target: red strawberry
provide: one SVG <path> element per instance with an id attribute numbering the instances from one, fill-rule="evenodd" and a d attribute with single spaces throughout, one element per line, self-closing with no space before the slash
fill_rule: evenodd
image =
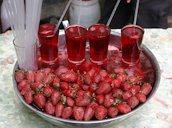
<path id="1" fill-rule="evenodd" d="M 76 120 L 83 120 L 84 116 L 84 107 L 79 107 L 75 106 L 73 109 L 73 115 Z"/>
<path id="2" fill-rule="evenodd" d="M 123 74 L 118 74 L 117 77 L 117 79 L 121 81 L 121 82 L 125 82 L 127 78 L 127 75 Z"/>
<path id="3" fill-rule="evenodd" d="M 90 91 L 95 92 L 97 90 L 98 86 L 96 83 L 92 83 L 91 85 L 90 83 L 89 89 Z"/>
<path id="4" fill-rule="evenodd" d="M 87 74 L 85 75 L 84 76 L 84 83 L 88 85 L 91 84 L 92 81 L 90 76 Z"/>
<path id="5" fill-rule="evenodd" d="M 83 96 L 85 91 L 82 90 L 78 90 L 77 95 L 77 97 L 79 97 Z"/>
<path id="6" fill-rule="evenodd" d="M 151 84 L 147 83 L 146 83 L 142 85 L 141 87 L 141 91 L 144 95 L 148 96 L 147 95 L 151 92 L 152 88 Z"/>
<path id="7" fill-rule="evenodd" d="M 51 100 L 53 105 L 56 105 L 59 101 L 61 98 L 61 92 L 59 91 L 53 91 L 52 95 L 51 96 Z"/>
<path id="8" fill-rule="evenodd" d="M 118 73 L 124 73 L 125 72 L 124 68 L 120 67 L 113 70 L 115 71 L 113 72 Z"/>
<path id="9" fill-rule="evenodd" d="M 108 108 L 109 107 L 115 102 L 115 100 L 111 94 L 107 94 L 106 96 L 105 94 L 104 102 L 104 106 Z"/>
<path id="10" fill-rule="evenodd" d="M 42 96 L 44 95 L 40 93 L 35 95 L 34 96 L 34 103 L 41 109 L 45 107 L 46 100 L 44 96 Z"/>
<path id="11" fill-rule="evenodd" d="M 21 95 L 25 95 L 25 93 L 29 90 L 31 90 L 30 85 L 31 84 L 26 84 L 22 89 L 20 93 Z"/>
<path id="12" fill-rule="evenodd" d="M 96 74 L 93 79 L 93 80 L 95 83 L 99 83 L 101 80 L 101 76 L 98 74 Z"/>
<path id="13" fill-rule="evenodd" d="M 89 71 L 92 66 L 93 68 L 93 64 L 89 61 L 85 61 L 85 62 L 81 64 L 80 69 L 82 71 Z"/>
<path id="14" fill-rule="evenodd" d="M 48 101 L 47 103 L 46 101 L 45 108 L 45 112 L 50 115 L 54 115 L 55 111 L 55 107 L 53 106 L 52 102 Z"/>
<path id="15" fill-rule="evenodd" d="M 35 82 L 42 82 L 45 75 L 44 73 L 39 70 L 39 72 L 38 70 L 35 74 Z"/>
<path id="16" fill-rule="evenodd" d="M 53 70 L 50 68 L 46 68 L 39 70 L 44 73 L 46 75 L 47 75 Z"/>
<path id="17" fill-rule="evenodd" d="M 97 106 L 97 108 L 95 110 L 95 115 L 96 119 L 100 120 L 104 119 L 107 115 L 107 109 L 103 106 Z"/>
<path id="18" fill-rule="evenodd" d="M 103 82 L 101 82 L 101 84 L 100 82 L 96 91 L 96 94 L 106 94 L 110 92 L 111 91 L 111 87 L 109 83 Z"/>
<path id="19" fill-rule="evenodd" d="M 59 76 L 68 72 L 70 70 L 68 68 L 63 66 L 59 66 L 56 70 L 55 73 L 58 77 Z"/>
<path id="20" fill-rule="evenodd" d="M 130 83 L 126 82 L 121 85 L 121 89 L 124 89 L 122 90 L 127 91 L 132 88 L 132 85 Z"/>
<path id="21" fill-rule="evenodd" d="M 62 90 L 69 89 L 69 86 L 67 82 L 60 82 L 60 87 Z"/>
<path id="22" fill-rule="evenodd" d="M 78 85 L 82 85 L 84 83 L 84 79 L 83 75 L 79 74 L 77 79 L 77 83 Z"/>
<path id="23" fill-rule="evenodd" d="M 51 74 L 47 74 L 49 75 L 45 75 L 43 79 L 43 83 L 47 84 L 51 84 L 53 81 L 53 75 Z"/>
<path id="24" fill-rule="evenodd" d="M 26 78 L 28 81 L 29 82 L 33 83 L 35 79 L 35 75 L 33 71 L 29 71 L 27 72 L 26 73 Z"/>
<path id="25" fill-rule="evenodd" d="M 104 80 L 102 81 L 109 83 L 111 83 L 113 79 L 108 76 L 104 77 Z"/>
<path id="26" fill-rule="evenodd" d="M 137 93 L 136 96 L 138 100 L 142 103 L 146 102 L 146 96 L 145 95 L 141 93 Z"/>
<path id="27" fill-rule="evenodd" d="M 118 114 L 118 109 L 115 107 L 112 107 L 108 108 L 108 116 L 112 118 L 116 117 Z"/>
<path id="28" fill-rule="evenodd" d="M 74 100 L 72 98 L 68 97 L 67 96 L 66 103 L 67 105 L 71 107 L 75 106 L 74 105 Z"/>
<path id="29" fill-rule="evenodd" d="M 64 110 L 64 105 L 62 103 L 58 103 L 55 108 L 55 116 L 57 117 L 61 117 L 62 116 L 63 108 Z"/>
<path id="30" fill-rule="evenodd" d="M 121 113 L 125 114 L 130 112 L 131 111 L 131 107 L 125 102 L 121 102 L 118 106 L 118 111 Z"/>
<path id="31" fill-rule="evenodd" d="M 114 79 L 111 83 L 111 87 L 114 88 L 119 88 L 120 87 L 121 81 L 117 79 Z"/>
<path id="32" fill-rule="evenodd" d="M 104 78 L 109 75 L 108 74 L 106 71 L 107 70 L 101 70 L 99 73 L 99 75 L 103 78 Z"/>
<path id="33" fill-rule="evenodd" d="M 66 96 L 74 98 L 76 97 L 76 90 L 72 89 L 67 89 L 69 90 L 63 90 L 63 94 Z"/>
<path id="34" fill-rule="evenodd" d="M 104 95 L 100 94 L 101 95 L 97 95 L 96 98 L 97 103 L 100 105 L 104 103 L 104 99 L 105 99 Z"/>
<path id="35" fill-rule="evenodd" d="M 43 93 L 45 97 L 50 97 L 52 95 L 53 91 L 53 90 L 49 85 L 47 86 L 43 89 Z"/>
<path id="36" fill-rule="evenodd" d="M 15 72 L 15 78 L 17 82 L 21 82 L 25 77 L 25 75 L 23 71 L 21 70 L 19 70 Z"/>
<path id="37" fill-rule="evenodd" d="M 74 100 L 77 102 L 75 102 L 77 106 L 84 107 L 84 106 L 88 106 L 89 105 L 91 101 L 91 97 L 87 96 L 86 96 L 84 93 L 82 97 L 78 97 Z"/>
<path id="38" fill-rule="evenodd" d="M 34 83 L 31 85 L 31 89 L 37 92 L 39 92 L 44 86 L 44 84 L 37 82 L 39 83 Z"/>
<path id="39" fill-rule="evenodd" d="M 66 107 L 65 109 L 64 107 L 62 114 L 62 118 L 67 119 L 71 117 L 73 113 L 73 111 L 71 107 Z"/>
<path id="40" fill-rule="evenodd" d="M 33 96 L 34 92 L 31 90 L 27 90 L 25 94 L 24 95 L 25 100 L 27 104 L 31 104 L 33 101 Z"/>
<path id="41" fill-rule="evenodd" d="M 99 106 L 97 102 L 93 101 L 88 105 L 88 106 L 92 108 L 94 111 L 98 105 Z"/>
<path id="42" fill-rule="evenodd" d="M 97 71 L 98 70 L 94 67 L 93 67 L 86 73 L 91 77 L 93 77 Z"/>
<path id="43" fill-rule="evenodd" d="M 92 119 L 94 115 L 95 112 L 93 108 L 89 106 L 85 109 L 84 120 L 87 121 L 88 121 Z"/>
<path id="44" fill-rule="evenodd" d="M 87 90 L 88 90 L 90 86 L 85 84 L 81 85 L 82 89 L 86 91 Z"/>
<path id="45" fill-rule="evenodd" d="M 131 98 L 133 94 L 129 91 L 127 91 L 123 92 L 123 96 L 122 94 L 124 100 L 126 100 L 130 98 L 130 96 Z"/>
<path id="46" fill-rule="evenodd" d="M 130 91 L 133 95 L 137 94 L 140 90 L 140 86 L 138 85 L 134 86 L 130 89 Z"/>
<path id="47" fill-rule="evenodd" d="M 127 101 L 128 105 L 133 109 L 134 108 L 139 104 L 139 100 L 134 96 L 130 97 Z"/>
<path id="48" fill-rule="evenodd" d="M 121 99 L 119 98 L 122 98 L 123 91 L 120 89 L 113 89 L 112 93 L 113 97 Z"/>
<path id="49" fill-rule="evenodd" d="M 23 80 L 19 82 L 18 87 L 19 91 L 21 91 L 24 87 L 27 83 L 28 85 L 28 81 L 27 80 Z"/>
<path id="50" fill-rule="evenodd" d="M 138 83 L 139 81 L 137 77 L 135 76 L 129 76 L 127 81 L 133 85 Z"/>
<path id="51" fill-rule="evenodd" d="M 67 82 L 76 82 L 77 78 L 77 76 L 75 72 L 71 70 L 72 71 L 69 71 L 65 73 L 60 75 L 59 78 L 64 81 Z"/>
<path id="52" fill-rule="evenodd" d="M 53 84 L 52 85 L 54 89 L 59 89 L 60 85 L 60 79 L 57 77 L 55 77 L 53 81 Z"/>
<path id="53" fill-rule="evenodd" d="M 82 88 L 77 84 L 75 83 L 73 84 L 71 84 L 72 89 L 76 91 Z"/>

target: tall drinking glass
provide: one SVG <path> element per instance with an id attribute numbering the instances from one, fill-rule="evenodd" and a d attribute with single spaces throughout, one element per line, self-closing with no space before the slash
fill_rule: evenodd
<path id="1" fill-rule="evenodd" d="M 123 27 L 121 31 L 121 35 L 122 51 L 122 61 L 127 64 L 132 65 L 133 65 L 137 64 L 140 60 L 140 45 L 141 47 L 144 32 L 143 28 L 139 27 L 141 26 L 133 25 L 128 25 L 124 27 Z"/>

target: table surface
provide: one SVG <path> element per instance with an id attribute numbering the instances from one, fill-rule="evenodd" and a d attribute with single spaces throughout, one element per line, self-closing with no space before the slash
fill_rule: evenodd
<path id="1" fill-rule="evenodd" d="M 156 94 L 143 109 L 133 116 L 126 120 L 113 127 L 114 128 L 172 128 L 172 29 L 162 30 L 164 29 L 145 29 L 143 44 L 145 44 L 153 53 L 157 59 L 160 65 L 161 71 L 161 78 L 160 85 Z M 12 41 L 13 40 L 13 36 L 11 31 L 9 31 L 0 35 L 0 73 L 1 71 L 0 80 L 0 128 L 10 128 L 8 127 L 17 128 L 57 128 L 44 120 L 28 109 L 23 105 L 21 103 L 15 94 L 14 89 L 13 91 L 12 73 L 16 60 L 16 56 Z"/>

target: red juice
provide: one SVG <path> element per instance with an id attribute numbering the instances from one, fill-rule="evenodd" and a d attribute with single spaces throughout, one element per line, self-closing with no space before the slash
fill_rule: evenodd
<path id="1" fill-rule="evenodd" d="M 73 25 L 69 27 L 65 30 L 65 33 L 66 41 L 68 56 L 68 60 L 72 63 L 82 63 L 85 59 L 85 49 L 87 36 L 87 32 L 86 28 L 83 27 L 78 25 Z"/>
<path id="2" fill-rule="evenodd" d="M 40 43 L 40 52 L 42 61 L 44 61 L 46 63 L 53 63 L 58 57 L 58 30 L 54 35 L 55 24 L 52 24 L 48 23 L 46 24 L 40 25 L 38 34 Z"/>
<path id="3" fill-rule="evenodd" d="M 141 45 L 144 32 L 144 31 L 141 27 L 132 25 L 127 25 L 129 26 L 124 27 L 121 32 L 121 36 L 122 50 L 122 59 L 124 63 L 130 64 L 134 64 L 138 62 L 139 62 L 140 54 L 140 45 Z"/>
<path id="4" fill-rule="evenodd" d="M 104 63 L 103 62 L 106 58 L 107 57 L 108 47 L 110 35 L 110 28 L 109 28 L 103 24 L 97 24 L 95 25 L 91 25 L 93 26 L 89 27 L 88 32 L 89 41 L 90 45 L 90 60 L 95 63 L 100 64 Z"/>

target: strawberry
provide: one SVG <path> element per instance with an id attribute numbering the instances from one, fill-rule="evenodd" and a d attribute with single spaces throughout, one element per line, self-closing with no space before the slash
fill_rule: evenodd
<path id="1" fill-rule="evenodd" d="M 102 81 L 109 83 L 111 83 L 113 79 L 108 76 L 104 77 L 104 80 Z"/>
<path id="2" fill-rule="evenodd" d="M 118 106 L 119 107 L 117 107 L 119 112 L 125 114 L 130 112 L 131 111 L 131 107 L 125 102 L 121 102 Z"/>
<path id="3" fill-rule="evenodd" d="M 146 96 L 145 95 L 141 93 L 137 93 L 136 96 L 138 100 L 142 103 L 144 103 L 146 100 Z"/>
<path id="4" fill-rule="evenodd" d="M 37 82 L 39 83 L 35 83 L 31 84 L 31 89 L 37 92 L 39 92 L 44 86 L 44 84 Z"/>
<path id="5" fill-rule="evenodd" d="M 121 67 L 117 68 L 116 69 L 115 67 L 114 72 L 118 74 L 121 73 L 122 74 L 126 71 Z"/>
<path id="6" fill-rule="evenodd" d="M 84 93 L 82 97 L 77 97 L 75 100 L 76 105 L 82 107 L 88 106 L 90 104 L 91 100 L 91 96 L 87 96 L 89 95 Z"/>
<path id="7" fill-rule="evenodd" d="M 99 73 L 99 75 L 103 78 L 104 78 L 109 75 L 108 74 L 106 71 L 107 70 L 101 70 Z"/>
<path id="8" fill-rule="evenodd" d="M 55 107 L 53 106 L 52 102 L 48 101 L 47 103 L 46 101 L 45 108 L 45 112 L 50 115 L 54 115 L 55 111 Z"/>
<path id="9" fill-rule="evenodd" d="M 67 73 L 69 70 L 67 67 L 63 66 L 59 66 L 56 70 L 55 73 L 58 77 L 62 75 L 63 74 Z"/>
<path id="10" fill-rule="evenodd" d="M 67 107 L 63 109 L 62 114 L 62 118 L 67 119 L 71 117 L 73 113 L 73 111 L 71 107 Z"/>
<path id="11" fill-rule="evenodd" d="M 51 74 L 47 74 L 49 75 L 45 75 L 43 79 L 43 83 L 46 84 L 51 84 L 53 81 L 53 75 Z"/>
<path id="12" fill-rule="evenodd" d="M 104 100 L 104 106 L 108 108 L 109 107 L 115 102 L 115 100 L 111 94 L 106 94 Z"/>
<path id="13" fill-rule="evenodd" d="M 123 91 L 120 89 L 113 89 L 112 93 L 113 97 L 121 99 L 119 98 L 122 98 Z"/>
<path id="14" fill-rule="evenodd" d="M 57 77 L 55 77 L 53 81 L 53 84 L 52 85 L 54 89 L 59 89 L 60 85 L 60 79 Z"/>
<path id="15" fill-rule="evenodd" d="M 24 80 L 25 76 L 24 72 L 21 70 L 19 70 L 15 72 L 15 78 L 17 82 L 22 82 L 20 81 Z"/>
<path id="16" fill-rule="evenodd" d="M 94 67 L 93 67 L 86 73 L 91 77 L 93 77 L 97 71 L 98 70 Z"/>
<path id="17" fill-rule="evenodd" d="M 67 82 L 76 82 L 77 80 L 77 76 L 75 72 L 71 70 L 72 71 L 69 71 L 65 73 L 60 75 L 59 78 L 64 81 Z"/>
<path id="18" fill-rule="evenodd" d="M 107 109 L 103 106 L 97 106 L 95 110 L 95 115 L 96 119 L 100 120 L 104 119 L 107 115 Z"/>
<path id="19" fill-rule="evenodd" d="M 152 88 L 151 84 L 147 83 L 145 83 L 141 86 L 141 90 L 140 90 L 143 94 L 147 96 L 150 92 L 151 92 Z"/>
<path id="20" fill-rule="evenodd" d="M 55 116 L 57 117 L 61 117 L 62 116 L 63 108 L 64 110 L 64 105 L 62 103 L 58 103 L 55 108 Z"/>
<path id="21" fill-rule="evenodd" d="M 28 81 L 27 80 L 23 80 L 19 82 L 18 87 L 19 91 L 20 91 L 24 88 L 27 83 L 28 85 Z"/>
<path id="22" fill-rule="evenodd" d="M 81 85 L 82 89 L 86 91 L 87 90 L 88 90 L 90 86 L 85 84 Z"/>
<path id="23" fill-rule="evenodd" d="M 96 83 L 92 83 L 91 85 L 90 83 L 89 89 L 91 92 L 95 92 L 97 90 L 98 86 Z"/>
<path id="24" fill-rule="evenodd" d="M 111 91 L 111 87 L 109 83 L 103 82 L 101 82 L 101 84 L 100 82 L 96 91 L 96 94 L 106 94 L 110 92 Z"/>
<path id="25" fill-rule="evenodd" d="M 59 101 L 61 98 L 61 92 L 59 91 L 53 91 L 52 95 L 51 96 L 51 100 L 53 105 L 56 105 Z"/>
<path id="26" fill-rule="evenodd" d="M 140 90 L 140 86 L 138 85 L 134 86 L 130 89 L 130 91 L 133 95 L 137 94 Z"/>
<path id="27" fill-rule="evenodd" d="M 128 105 L 133 109 L 134 108 L 139 104 L 139 100 L 134 96 L 130 97 L 127 101 Z"/>
<path id="28" fill-rule="evenodd" d="M 95 112 L 93 108 L 89 106 L 85 109 L 84 120 L 87 121 L 88 121 L 92 119 L 94 115 Z"/>
<path id="29" fill-rule="evenodd" d="M 101 95 L 97 95 L 96 98 L 97 103 L 100 105 L 104 103 L 104 99 L 105 99 L 104 95 L 100 94 Z"/>
<path id="30" fill-rule="evenodd" d="M 126 82 L 125 82 L 121 85 L 121 89 L 125 91 L 127 91 L 131 89 L 132 87 L 132 85 L 130 83 Z"/>
<path id="31" fill-rule="evenodd" d="M 123 100 L 126 100 L 130 98 L 133 94 L 129 91 L 127 91 L 123 92 L 123 93 L 122 97 L 123 95 Z"/>
<path id="32" fill-rule="evenodd" d="M 99 106 L 97 102 L 93 101 L 88 105 L 88 106 L 92 108 L 94 111 L 98 105 Z"/>
<path id="33" fill-rule="evenodd" d="M 88 85 L 91 84 L 92 81 L 90 76 L 87 74 L 85 75 L 84 76 L 84 83 Z"/>
<path id="34" fill-rule="evenodd" d="M 118 114 L 118 108 L 114 107 L 109 107 L 108 110 L 108 116 L 112 118 L 116 117 Z"/>
<path id="35" fill-rule="evenodd" d="M 35 80 L 35 75 L 33 71 L 29 71 L 27 72 L 26 73 L 26 79 L 29 81 L 27 82 L 33 83 Z"/>
<path id="36" fill-rule="evenodd" d="M 129 76 L 127 81 L 133 85 L 138 83 L 139 81 L 137 77 L 135 76 Z"/>
<path id="37" fill-rule="evenodd" d="M 66 103 L 67 105 L 71 107 L 75 106 L 74 105 L 74 100 L 72 98 L 68 97 L 67 96 Z"/>
<path id="38" fill-rule="evenodd" d="M 89 61 L 85 61 L 85 62 L 81 64 L 80 69 L 82 71 L 88 71 L 92 68 L 90 67 L 93 67 L 93 64 Z"/>
<path id="39" fill-rule="evenodd" d="M 69 89 L 69 86 L 67 82 L 60 82 L 60 88 L 63 90 L 67 89 L 65 90 Z"/>
<path id="40" fill-rule="evenodd" d="M 66 96 L 74 98 L 76 97 L 76 90 L 72 89 L 67 89 L 69 90 L 63 90 L 63 94 Z"/>
<path id="41" fill-rule="evenodd" d="M 95 83 L 99 83 L 101 80 L 101 76 L 98 74 L 96 74 L 93 78 L 93 80 Z"/>
<path id="42" fill-rule="evenodd" d="M 121 84 L 121 81 L 117 79 L 113 79 L 115 80 L 112 80 L 111 85 L 112 88 L 119 88 Z"/>
<path id="43" fill-rule="evenodd" d="M 39 70 L 44 73 L 46 75 L 47 75 L 53 70 L 50 68 L 46 68 Z"/>
<path id="44" fill-rule="evenodd" d="M 125 74 L 118 74 L 117 77 L 117 79 L 121 81 L 121 82 L 125 82 L 127 79 L 127 75 Z"/>
<path id="45" fill-rule="evenodd" d="M 77 95 L 77 97 L 82 97 L 83 96 L 85 91 L 81 90 L 78 90 Z"/>
<path id="46" fill-rule="evenodd" d="M 47 86 L 43 89 L 43 95 L 46 97 L 50 97 L 52 95 L 53 91 L 53 90 L 49 85 Z"/>
<path id="47" fill-rule="evenodd" d="M 45 107 L 46 100 L 44 96 L 42 96 L 44 95 L 40 93 L 35 95 L 34 96 L 34 103 L 41 109 Z"/>
<path id="48" fill-rule="evenodd" d="M 80 107 L 74 106 L 73 111 L 73 115 L 76 120 L 83 120 L 84 116 L 84 109 L 85 111 L 84 107 Z"/>
<path id="49" fill-rule="evenodd" d="M 72 88 L 72 89 L 76 91 L 80 89 L 82 88 L 78 85 L 78 84 L 75 83 L 71 84 L 70 88 L 71 86 Z"/>
<path id="50" fill-rule="evenodd" d="M 27 104 L 31 104 L 33 101 L 33 96 L 34 92 L 31 90 L 27 90 L 25 94 L 24 95 L 25 100 Z"/>
<path id="51" fill-rule="evenodd" d="M 39 72 L 38 70 L 35 74 L 35 82 L 42 82 L 45 74 L 39 70 Z"/>
<path id="52" fill-rule="evenodd" d="M 67 99 L 65 95 L 62 94 L 61 97 L 61 102 L 63 105 L 67 105 L 66 104 Z"/>
<path id="53" fill-rule="evenodd" d="M 79 74 L 77 80 L 77 84 L 82 85 L 84 83 L 84 79 L 83 75 Z"/>
<path id="54" fill-rule="evenodd" d="M 31 84 L 26 84 L 22 89 L 20 93 L 20 94 L 24 96 L 27 91 L 30 90 L 31 90 L 30 85 Z"/>

